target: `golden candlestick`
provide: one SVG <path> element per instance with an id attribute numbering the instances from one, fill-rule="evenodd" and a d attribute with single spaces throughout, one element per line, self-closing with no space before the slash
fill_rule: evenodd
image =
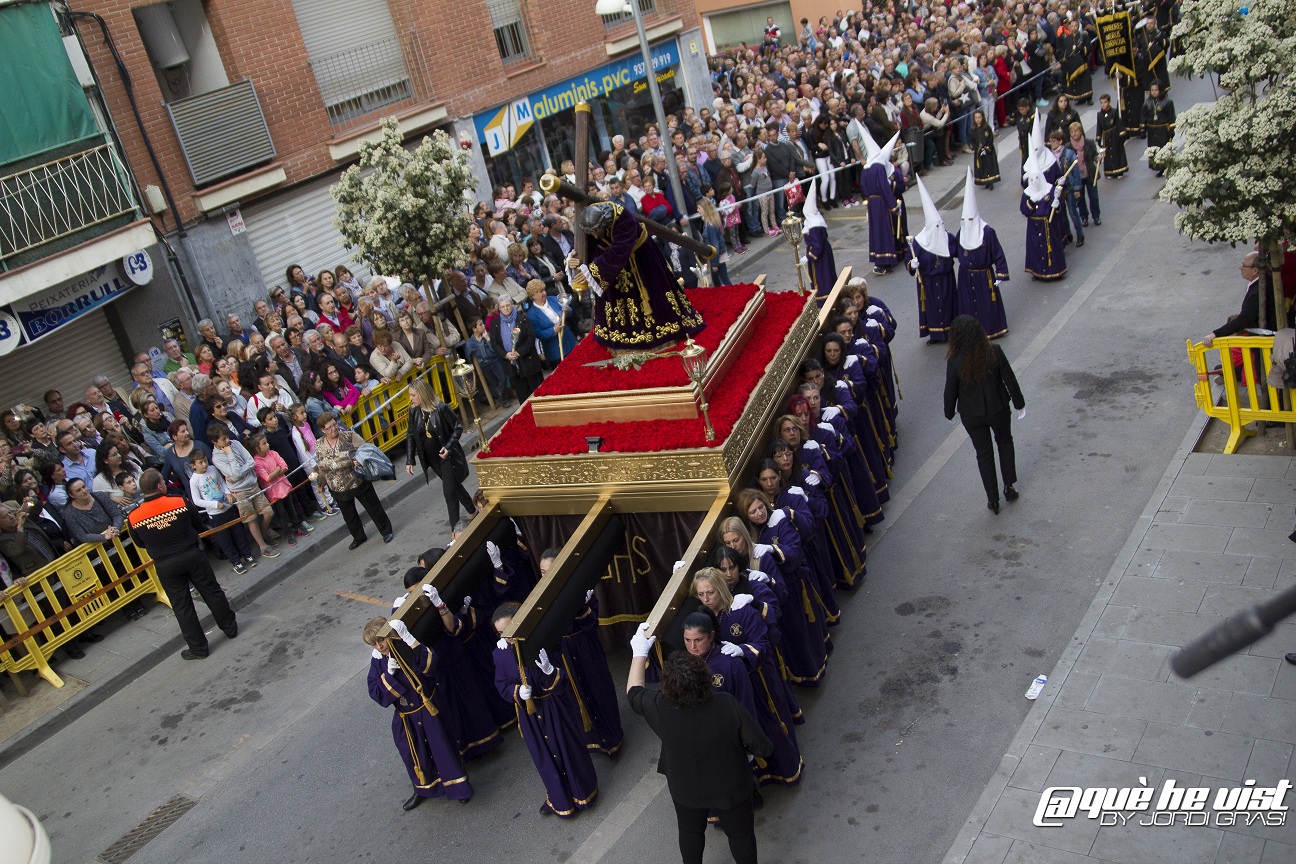
<path id="1" fill-rule="evenodd" d="M 803 296 L 806 292 L 803 267 L 799 250 L 803 237 L 803 222 L 800 218 L 789 212 L 781 224 L 785 236 L 791 244 L 793 253 L 798 281 L 797 293 Z"/>
<path id="2" fill-rule="evenodd" d="M 706 399 L 703 387 L 708 361 L 706 349 L 693 341 L 690 335 L 679 354 L 687 375 L 696 387 L 701 409 L 704 416 L 705 428 L 705 439 L 710 442 L 716 439 L 715 431 L 709 419 L 709 405 Z"/>
<path id="3" fill-rule="evenodd" d="M 475 403 L 475 397 L 477 390 L 476 370 L 461 357 L 457 361 L 451 370 L 451 375 L 461 396 L 467 400 L 471 409 L 475 426 L 478 432 L 481 452 L 489 452 L 489 443 L 484 433 Z"/>

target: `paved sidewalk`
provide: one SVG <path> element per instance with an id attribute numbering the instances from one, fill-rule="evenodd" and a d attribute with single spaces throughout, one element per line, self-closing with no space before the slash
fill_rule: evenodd
<path id="1" fill-rule="evenodd" d="M 945 864 L 1076 864 L 1107 861 L 1116 864 L 1289 864 L 1296 861 L 1296 818 L 1281 827 L 1143 826 L 1137 813 L 1125 825 L 1103 826 L 1081 813 L 1060 827 L 1034 827 L 1033 820 L 1045 787 L 1140 787 L 1141 778 L 1158 791 L 1171 778 L 1179 786 L 1216 789 L 1240 786 L 1246 779 L 1264 787 L 1292 777 L 1293 746 L 1296 742 L 1296 667 L 1283 661 L 1283 653 L 1296 650 L 1296 621 L 1281 623 L 1269 637 L 1187 681 L 1173 676 L 1167 661 L 1175 650 L 1230 615 L 1296 584 L 1296 545 L 1289 541 L 1296 498 L 1296 459 L 1279 456 L 1228 456 L 1188 452 L 1201 427 L 1197 424 L 1170 465 L 1066 650 L 1049 674 L 1048 682 L 945 858 Z"/>

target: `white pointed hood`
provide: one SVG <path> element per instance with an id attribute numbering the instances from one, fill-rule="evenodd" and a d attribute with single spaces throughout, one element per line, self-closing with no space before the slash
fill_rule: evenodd
<path id="1" fill-rule="evenodd" d="M 968 167 L 965 184 L 963 206 L 961 215 L 959 235 L 959 245 L 965 250 L 975 250 L 982 245 L 986 224 L 979 214 L 979 209 L 976 198 L 976 188 L 972 168 Z"/>
<path id="2" fill-rule="evenodd" d="M 924 227 L 914 238 L 917 245 L 929 252 L 940 257 L 950 257 L 948 234 L 940 214 L 919 176 L 917 182 L 924 214 Z"/>
<path id="3" fill-rule="evenodd" d="M 803 231 L 808 231 L 813 228 L 818 227 L 827 228 L 826 221 L 820 212 L 817 197 L 817 178 L 810 181 L 806 190 L 806 196 L 803 208 Z"/>
<path id="4" fill-rule="evenodd" d="M 875 155 L 879 153 L 881 149 L 866 126 L 860 123 L 860 129 L 862 133 L 862 138 L 865 150 L 865 158 L 866 164 L 870 162 Z"/>
<path id="5" fill-rule="evenodd" d="M 1030 147 L 1029 159 L 1033 162 L 1041 175 L 1057 162 L 1056 158 L 1047 145 L 1045 135 L 1046 121 L 1037 107 L 1029 139 Z"/>
<path id="6" fill-rule="evenodd" d="M 880 164 L 884 165 L 888 176 L 891 177 L 894 171 L 894 166 L 891 160 L 893 150 L 899 139 L 899 131 L 883 147 L 869 157 L 865 167 Z"/>
<path id="7" fill-rule="evenodd" d="M 1045 178 L 1042 171 L 1034 171 L 1027 175 L 1028 182 L 1024 193 L 1034 202 L 1038 202 L 1051 192 L 1054 187 Z"/>

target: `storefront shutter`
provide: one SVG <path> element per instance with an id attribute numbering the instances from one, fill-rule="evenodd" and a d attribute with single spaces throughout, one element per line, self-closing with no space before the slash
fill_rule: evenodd
<path id="1" fill-rule="evenodd" d="M 795 43 L 800 28 L 795 25 L 789 2 L 779 2 L 724 12 L 718 12 L 705 16 L 715 52 L 730 47 L 736 47 L 740 41 L 751 45 L 758 45 L 762 40 L 767 17 L 772 16 L 781 29 L 781 41 L 783 45 Z"/>
<path id="2" fill-rule="evenodd" d="M 304 185 L 263 203 L 250 206 L 242 211 L 249 239 L 267 286 L 286 285 L 285 274 L 288 266 L 299 263 L 310 275 L 345 263 L 359 278 L 369 273 L 368 267 L 353 261 L 333 223 L 336 216 L 336 204 L 328 190 L 338 178 L 330 177 Z"/>
<path id="3" fill-rule="evenodd" d="M 128 393 L 130 376 L 103 310 L 88 313 L 43 339 L 17 349 L 0 359 L 0 407 L 7 409 L 20 401 L 44 411 L 43 394 L 48 389 L 60 390 L 66 406 L 82 399 L 86 389 L 97 375 L 106 374 L 118 392 Z"/>

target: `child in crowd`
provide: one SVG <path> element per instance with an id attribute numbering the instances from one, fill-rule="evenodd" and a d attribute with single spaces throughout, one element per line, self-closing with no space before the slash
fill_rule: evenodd
<path id="1" fill-rule="evenodd" d="M 476 360 L 486 378 L 497 403 L 502 404 L 506 402 L 505 394 L 508 384 L 508 379 L 503 363 L 496 353 L 489 339 L 485 322 L 480 318 L 475 318 L 467 324 L 471 329 L 471 334 L 464 344 L 464 349 L 469 362 Z"/>
<path id="2" fill-rule="evenodd" d="M 730 285 L 727 267 L 728 254 L 725 242 L 721 218 L 714 201 L 714 187 L 706 186 L 703 190 L 704 194 L 698 203 L 698 210 L 703 223 L 703 241 L 716 248 L 716 254 L 711 263 L 712 281 L 714 286 Z"/>
<path id="3" fill-rule="evenodd" d="M 189 454 L 188 461 L 192 470 L 189 483 L 189 493 L 194 505 L 202 509 L 207 524 L 212 527 L 219 527 L 231 522 L 235 524 L 213 535 L 215 541 L 236 574 L 242 575 L 259 562 L 252 556 L 249 529 L 239 522 L 239 508 L 233 503 L 235 497 L 220 472 L 208 462 L 208 458 L 202 449 L 196 448 Z"/>
<path id="4" fill-rule="evenodd" d="M 254 461 L 257 478 L 279 521 L 282 531 L 286 537 L 288 545 L 295 546 L 297 537 L 305 536 L 314 528 L 307 523 L 298 503 L 291 493 L 293 483 L 288 476 L 288 467 L 282 456 L 272 450 L 264 434 L 258 433 L 250 437 L 249 442 Z"/>
<path id="5" fill-rule="evenodd" d="M 308 419 L 305 407 L 299 404 L 288 408 L 288 416 L 292 431 L 293 441 L 297 448 L 299 462 L 309 474 L 317 504 L 322 512 L 327 516 L 332 516 L 340 512 L 334 505 L 330 491 L 314 470 L 316 463 L 315 453 L 316 445 L 316 437 Z"/>
<path id="6" fill-rule="evenodd" d="M 355 387 L 359 392 L 359 398 L 364 397 L 378 387 L 380 383 L 376 372 L 370 364 L 363 362 L 357 364 L 353 370 L 355 381 Z"/>
<path id="7" fill-rule="evenodd" d="M 122 507 L 123 511 L 129 513 L 143 501 L 143 496 L 139 489 L 137 478 L 128 472 L 122 471 L 115 476 L 114 481 L 127 503 Z"/>
<path id="8" fill-rule="evenodd" d="M 722 217 L 726 242 L 727 246 L 732 249 L 734 254 L 742 254 L 747 251 L 747 247 L 740 244 L 739 229 L 741 221 L 741 214 L 736 205 L 737 201 L 730 185 L 720 185 L 717 190 L 720 200 L 717 208 Z"/>

